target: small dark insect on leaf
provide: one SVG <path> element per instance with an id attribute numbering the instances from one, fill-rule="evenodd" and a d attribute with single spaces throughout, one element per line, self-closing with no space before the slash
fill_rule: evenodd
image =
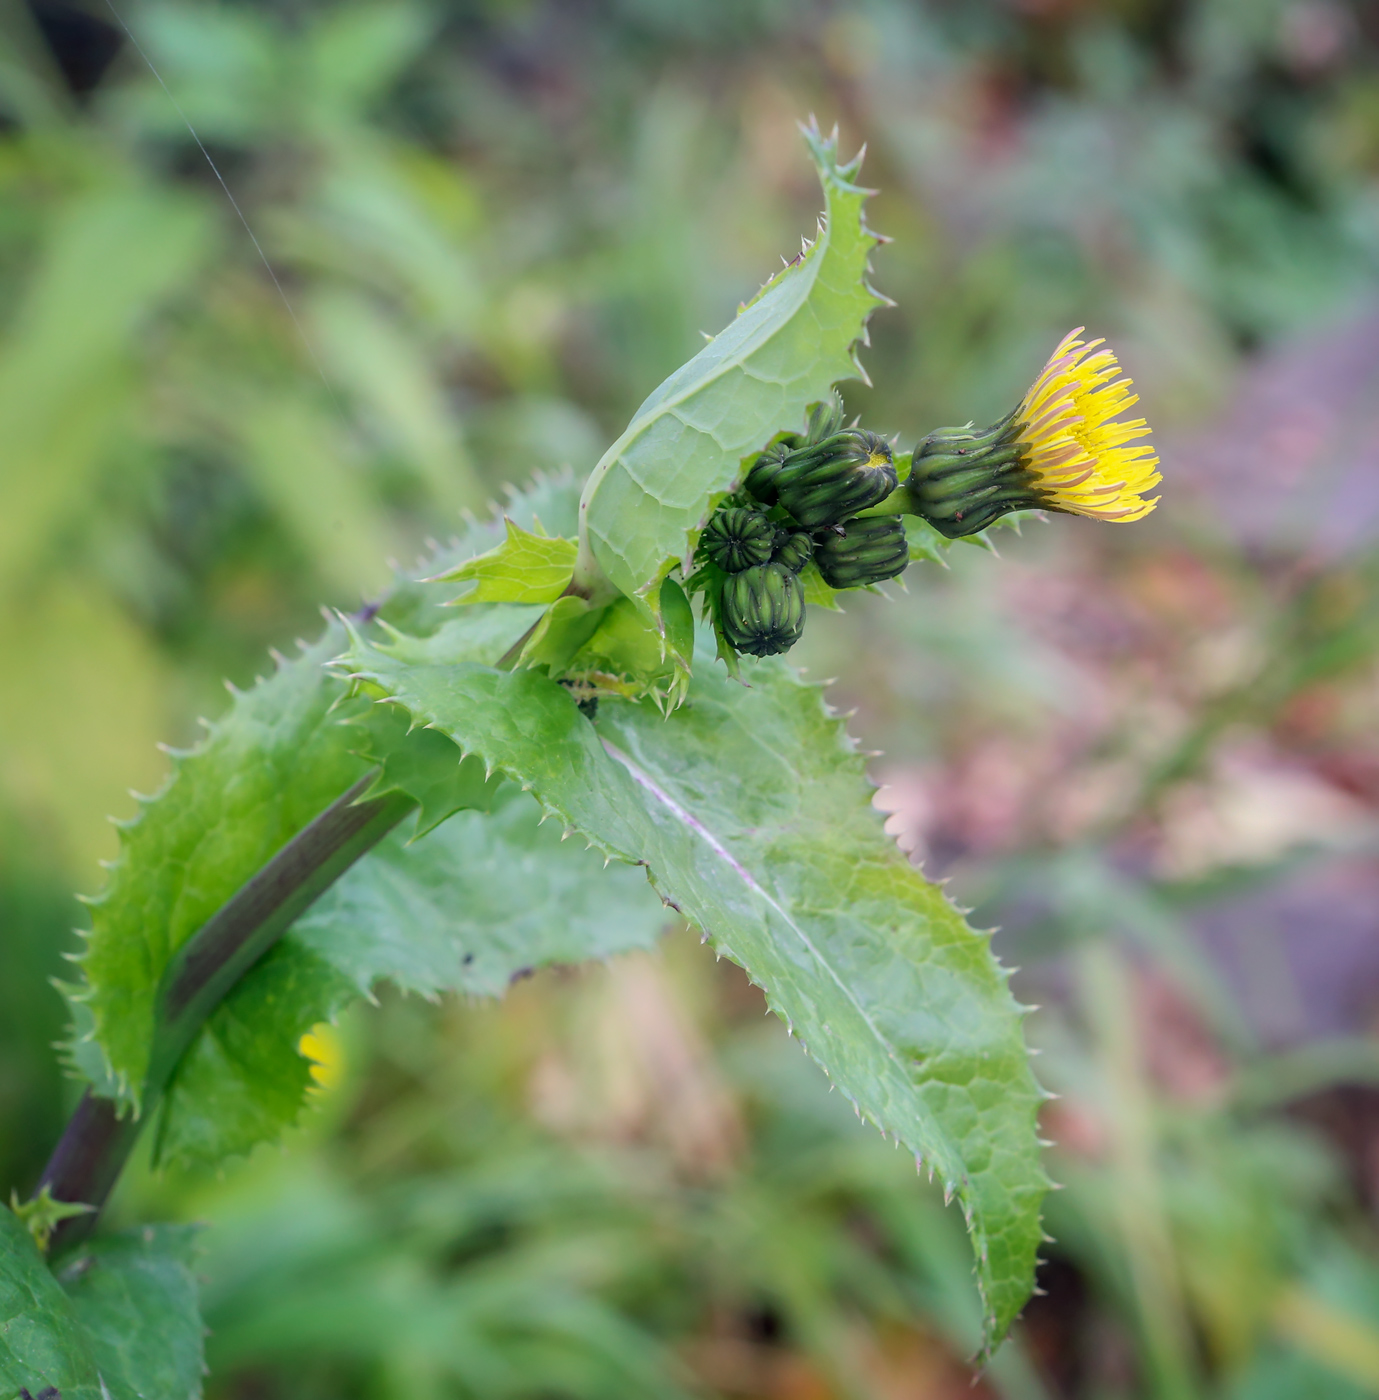
<path id="1" fill-rule="evenodd" d="M 510 979 L 510 984 L 514 984 L 519 981 L 534 976 L 535 968 L 530 966 L 526 966 L 518 969 L 511 974 Z"/>

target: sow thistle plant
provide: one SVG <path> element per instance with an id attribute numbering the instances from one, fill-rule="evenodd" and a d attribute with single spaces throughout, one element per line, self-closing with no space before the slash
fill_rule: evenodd
<path id="1" fill-rule="evenodd" d="M 805 133 L 827 200 L 817 238 L 690 361 L 654 391 L 584 483 L 541 477 L 363 609 L 331 620 L 322 636 L 234 701 L 121 832 L 121 853 L 92 909 L 77 980 L 65 988 L 74 1021 L 66 1061 L 87 1088 L 31 1202 L 0 1212 L 0 1398 L 55 1391 L 66 1400 L 180 1400 L 200 1388 L 201 1344 L 188 1230 L 167 1226 L 93 1235 L 99 1213 L 137 1138 L 147 1128 L 155 1164 L 216 1164 L 281 1136 L 311 1096 L 313 1032 L 384 979 L 409 992 L 496 995 L 531 969 L 651 946 L 674 911 L 743 968 L 840 1092 L 960 1204 L 970 1233 L 989 1353 L 1030 1296 L 1046 1187 L 1035 1127 L 1043 1093 L 1029 1069 L 1018 1006 L 988 941 L 885 837 L 858 750 L 820 694 L 780 657 L 800 639 L 809 605 L 836 606 L 837 593 L 876 586 L 1015 511 L 1037 508 L 1126 522 L 1147 513 L 1158 478 L 1142 420 L 1116 421 L 1135 402 L 1109 351 L 1068 336 L 1018 407 L 990 429 L 938 429 L 911 451 L 845 417 L 835 385 L 862 372 L 855 354 L 880 298 L 867 281 L 873 246 L 856 171 L 812 125 Z"/>

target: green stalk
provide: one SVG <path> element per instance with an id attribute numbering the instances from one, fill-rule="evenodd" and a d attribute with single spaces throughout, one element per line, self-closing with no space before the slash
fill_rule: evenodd
<path id="1" fill-rule="evenodd" d="M 93 1212 L 61 1222 L 53 1233 L 52 1250 L 68 1249 L 90 1233 L 144 1126 L 154 1111 L 180 1059 L 209 1015 L 240 979 L 323 892 L 416 806 L 415 800 L 400 792 L 364 800 L 378 771 L 365 776 L 291 839 L 184 944 L 164 971 L 157 1000 L 157 1022 L 140 1117 L 120 1115 L 116 1103 L 87 1090 L 46 1166 L 38 1188 L 48 1187 L 54 1200 L 91 1204 Z"/>
<path id="2" fill-rule="evenodd" d="M 895 489 L 878 504 L 858 513 L 858 518 L 863 518 L 916 513 L 913 508 L 913 498 L 909 493 L 905 483 L 901 482 Z"/>

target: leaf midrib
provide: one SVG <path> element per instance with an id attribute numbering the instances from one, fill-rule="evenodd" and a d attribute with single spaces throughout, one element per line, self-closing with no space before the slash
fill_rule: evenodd
<path id="1" fill-rule="evenodd" d="M 899 1067 L 900 1061 L 896 1048 L 878 1026 L 854 992 L 800 924 L 778 899 L 762 886 L 719 837 L 702 821 L 687 811 L 627 754 L 608 739 L 600 736 L 605 751 L 628 772 L 634 781 L 646 791 L 733 870 L 747 887 L 774 911 L 796 935 L 818 965 L 823 968 L 858 1014 L 888 1058 Z M 950 1154 L 955 1150 L 946 1133 L 939 1131 L 931 1121 L 926 1128 L 946 1143 Z"/>

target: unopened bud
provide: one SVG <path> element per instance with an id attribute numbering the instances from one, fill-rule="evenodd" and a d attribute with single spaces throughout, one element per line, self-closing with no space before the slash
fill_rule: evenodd
<path id="1" fill-rule="evenodd" d="M 845 409 L 841 398 L 835 389 L 826 400 L 809 406 L 809 414 L 802 446 L 814 445 L 839 432 L 842 428 L 845 415 Z"/>
<path id="2" fill-rule="evenodd" d="M 889 443 L 875 434 L 861 429 L 848 429 L 791 453 L 774 479 L 779 504 L 806 530 L 814 530 L 843 521 L 878 503 L 894 490 L 898 481 Z"/>
<path id="3" fill-rule="evenodd" d="M 733 574 L 771 560 L 777 537 L 777 529 L 762 512 L 741 508 L 728 508 L 718 512 L 710 519 L 701 536 L 700 547 L 705 556 L 726 573 Z"/>
<path id="4" fill-rule="evenodd" d="M 1039 489 L 1037 476 L 1028 469 L 1029 451 L 1020 441 L 1021 425 L 1012 413 L 987 429 L 943 428 L 928 435 L 915 450 L 911 472 L 905 486 L 913 511 L 950 539 L 978 533 L 1008 512 L 1049 506 L 1047 494 Z"/>
<path id="5" fill-rule="evenodd" d="M 773 655 L 789 650 L 802 636 L 805 619 L 805 604 L 803 588 L 797 576 L 778 564 L 764 564 L 733 575 L 724 581 L 721 599 L 721 625 L 724 637 L 737 651 L 759 656 Z"/>
<path id="6" fill-rule="evenodd" d="M 785 536 L 776 549 L 771 561 L 780 565 L 792 573 L 798 574 L 810 560 L 814 551 L 814 542 L 809 534 L 799 531 Z"/>
<path id="7" fill-rule="evenodd" d="M 835 589 L 857 588 L 882 582 L 903 573 L 909 562 L 909 546 L 903 526 L 895 516 L 879 516 L 851 520 L 842 525 L 820 533 L 814 556 L 825 582 Z"/>
<path id="8" fill-rule="evenodd" d="M 765 449 L 757 458 L 748 472 L 743 484 L 745 490 L 756 500 L 767 506 L 775 506 L 777 499 L 776 482 L 786 460 L 794 449 L 790 443 L 777 442 Z"/>

